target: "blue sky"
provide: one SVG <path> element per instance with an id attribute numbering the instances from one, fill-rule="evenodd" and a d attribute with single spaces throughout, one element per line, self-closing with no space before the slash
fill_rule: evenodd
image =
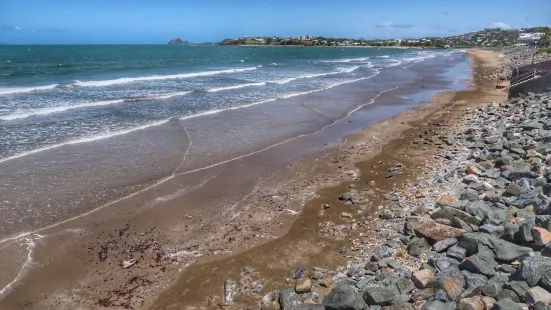
<path id="1" fill-rule="evenodd" d="M 266 35 L 286 36 L 315 35 L 356 38 L 400 38 L 426 36 L 442 36 L 463 33 L 495 26 L 516 28 L 551 24 L 551 1 L 545 0 L 395 0 L 191 0 L 0 0 L 0 43 L 21 44 L 89 44 L 144 43 L 163 44 L 176 36 L 193 42 L 216 41 L 232 37 Z"/>

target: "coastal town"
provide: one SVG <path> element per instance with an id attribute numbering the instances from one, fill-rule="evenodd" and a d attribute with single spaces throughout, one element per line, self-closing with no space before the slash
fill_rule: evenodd
<path id="1" fill-rule="evenodd" d="M 532 27 L 534 28 L 516 29 L 491 28 L 459 35 L 444 37 L 407 38 L 401 39 L 396 38 L 388 39 L 375 39 L 371 40 L 363 39 L 334 38 L 308 35 L 295 37 L 259 36 L 245 36 L 241 38 L 226 39 L 219 43 L 221 45 L 257 45 L 262 46 L 291 45 L 314 46 L 363 46 L 386 47 L 406 47 L 429 48 L 453 48 L 476 47 L 498 47 L 518 45 L 521 46 L 549 46 L 551 30 L 549 27 Z"/>

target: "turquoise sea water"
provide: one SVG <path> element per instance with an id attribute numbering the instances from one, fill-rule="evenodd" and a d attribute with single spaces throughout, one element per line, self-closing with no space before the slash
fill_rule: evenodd
<path id="1" fill-rule="evenodd" d="M 441 55 L 445 52 L 389 49 L 359 48 L 254 47 L 127 45 L 111 46 L 0 46 L 0 162 L 48 147 L 83 141 L 88 141 L 126 133 L 160 124 L 174 118 L 189 118 L 262 103 L 269 104 L 279 98 L 289 98 L 376 76 L 383 70 L 388 70 Z"/>

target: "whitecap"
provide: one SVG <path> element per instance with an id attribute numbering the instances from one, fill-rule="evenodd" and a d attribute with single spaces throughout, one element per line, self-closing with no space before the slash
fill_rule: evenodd
<path id="1" fill-rule="evenodd" d="M 238 89 L 248 87 L 259 86 L 263 86 L 267 84 L 264 82 L 259 82 L 257 83 L 240 84 L 238 85 L 228 86 L 216 88 L 208 89 L 207 92 L 217 92 L 227 90 Z"/>
<path id="2" fill-rule="evenodd" d="M 87 81 L 75 81 L 70 84 L 56 84 L 41 86 L 22 87 L 0 88 L 0 95 L 32 92 L 37 91 L 50 90 L 59 87 L 75 86 L 84 87 L 98 87 L 146 81 L 162 80 L 173 79 L 190 78 L 223 74 L 227 74 L 255 70 L 262 66 L 258 66 L 256 67 L 250 67 L 229 69 L 212 71 L 193 72 L 189 73 L 166 75 L 159 75 L 125 78 L 121 78 L 109 80 Z"/>
<path id="3" fill-rule="evenodd" d="M 17 111 L 14 113 L 6 115 L 0 115 L 0 120 L 7 121 L 18 119 L 26 118 L 34 116 L 45 115 L 55 113 L 59 113 L 74 109 L 94 107 L 103 106 L 114 104 L 123 103 L 135 103 L 135 102 L 152 100 L 161 99 L 166 99 L 174 97 L 187 95 L 193 91 L 185 91 L 183 92 L 176 92 L 158 96 L 154 97 L 149 97 L 131 98 L 110 100 L 90 102 L 84 102 L 79 104 L 69 105 L 64 105 L 34 109 L 23 111 Z"/>

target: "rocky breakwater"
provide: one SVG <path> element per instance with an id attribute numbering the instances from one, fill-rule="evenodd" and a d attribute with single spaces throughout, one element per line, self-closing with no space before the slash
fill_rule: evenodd
<path id="1" fill-rule="evenodd" d="M 267 294 L 260 302 L 261 309 L 297 310 L 302 309 L 349 310 L 372 309 L 451 309 L 551 309 L 551 93 L 524 95 L 507 103 L 494 103 L 473 111 L 467 129 L 450 137 L 441 137 L 447 146 L 433 165 L 435 169 L 424 173 L 432 191 L 423 193 L 419 184 L 391 193 L 391 200 L 399 203 L 401 209 L 380 209 L 380 221 L 370 223 L 377 226 L 376 242 L 360 242 L 344 268 L 329 270 L 319 267 L 309 270 L 298 269 L 289 283 L 295 286 Z M 357 192 L 352 189 L 338 198 L 352 202 Z M 425 203 L 412 202 L 411 197 L 420 197 L 426 195 Z M 445 172 L 437 168 L 452 167 Z"/>
<path id="2" fill-rule="evenodd" d="M 551 53 L 538 53 L 538 50 L 530 47 L 504 47 L 502 48 L 494 48 L 490 50 L 498 52 L 503 55 L 502 65 L 493 72 L 487 75 L 487 78 L 493 80 L 502 79 L 507 80 L 512 78 L 512 68 L 524 66 L 544 61 L 551 60 Z"/>

